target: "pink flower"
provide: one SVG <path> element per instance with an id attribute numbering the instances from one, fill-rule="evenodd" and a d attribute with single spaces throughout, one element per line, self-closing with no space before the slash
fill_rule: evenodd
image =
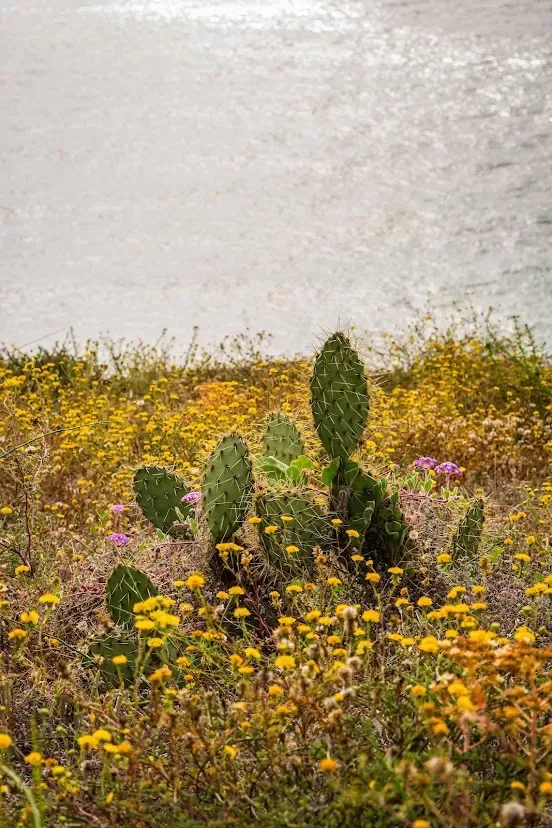
<path id="1" fill-rule="evenodd" d="M 427 456 L 418 458 L 414 463 L 414 467 L 421 468 L 428 470 L 435 468 L 437 465 L 438 461 L 434 458 Z"/>
<path id="2" fill-rule="evenodd" d="M 109 540 L 110 540 L 118 547 L 129 545 L 130 539 L 126 534 L 122 533 L 115 532 L 107 536 Z"/>
<path id="3" fill-rule="evenodd" d="M 436 474 L 442 474 L 448 477 L 460 477 L 462 473 L 459 467 L 455 463 L 448 461 L 438 465 L 435 469 Z"/>
<path id="4" fill-rule="evenodd" d="M 188 505 L 195 505 L 201 501 L 202 497 L 202 493 L 199 491 L 191 491 L 185 495 L 181 498 L 181 502 Z"/>

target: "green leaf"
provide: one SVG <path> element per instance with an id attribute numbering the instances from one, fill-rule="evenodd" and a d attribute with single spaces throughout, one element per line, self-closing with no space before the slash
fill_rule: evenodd
<path id="1" fill-rule="evenodd" d="M 332 483 L 334 478 L 338 471 L 340 466 L 341 460 L 340 458 L 335 458 L 330 464 L 323 469 L 321 477 L 323 484 L 330 486 Z"/>
<path id="2" fill-rule="evenodd" d="M 305 455 L 301 455 L 294 460 L 293 460 L 290 466 L 299 470 L 310 470 L 314 469 L 314 464 L 311 459 Z"/>
<path id="3" fill-rule="evenodd" d="M 288 481 L 294 485 L 298 485 L 304 482 L 304 476 L 301 470 L 297 468 L 290 464 L 286 472 L 286 477 Z"/>

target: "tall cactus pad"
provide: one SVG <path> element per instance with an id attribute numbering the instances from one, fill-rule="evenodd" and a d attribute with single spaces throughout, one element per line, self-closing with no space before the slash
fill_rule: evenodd
<path id="1" fill-rule="evenodd" d="M 461 558 L 468 558 L 472 561 L 477 555 L 482 536 L 484 521 L 484 504 L 482 500 L 477 500 L 467 511 L 458 528 L 454 536 L 453 541 L 452 553 L 453 561 L 456 562 Z"/>
<path id="2" fill-rule="evenodd" d="M 330 458 L 340 458 L 346 461 L 361 442 L 368 418 L 369 406 L 368 386 L 361 361 L 345 336 L 339 332 L 332 335 L 326 342 L 317 357 L 310 383 L 311 399 L 311 408 L 315 426 L 321 442 Z"/>
<path id="3" fill-rule="evenodd" d="M 208 461 L 202 486 L 204 512 L 210 531 L 217 542 L 227 541 L 241 526 L 251 505 L 253 479 L 252 466 L 247 447 L 240 436 L 232 434 L 223 438 L 214 450 Z"/>
<path id="4" fill-rule="evenodd" d="M 175 522 L 179 522 L 180 518 L 176 512 L 177 508 L 185 518 L 191 507 L 181 502 L 181 498 L 189 493 L 190 489 L 183 480 L 171 472 L 159 467 L 142 467 L 135 472 L 134 479 L 134 487 L 137 501 L 145 517 L 157 528 L 168 534 Z"/>
<path id="5" fill-rule="evenodd" d="M 279 412 L 274 412 L 270 417 L 265 436 L 265 447 L 264 452 L 266 456 L 275 458 L 288 466 L 298 457 L 304 453 L 304 448 L 300 433 L 295 425 L 290 418 Z"/>
<path id="6" fill-rule="evenodd" d="M 158 590 L 145 573 L 130 566 L 124 565 L 118 565 L 111 574 L 106 584 L 106 597 L 108 609 L 114 622 L 121 627 L 132 628 L 134 624 L 134 617 L 133 608 L 135 604 L 146 599 L 151 596 L 158 594 Z"/>
<path id="7" fill-rule="evenodd" d="M 260 497 L 256 503 L 256 515 L 262 519 L 259 528 L 263 546 L 270 560 L 281 569 L 296 571 L 313 560 L 313 547 L 318 546 L 328 546 L 332 538 L 332 528 L 328 519 L 319 510 L 303 497 L 289 493 L 279 493 Z M 271 534 L 266 534 L 265 529 L 270 526 L 277 526 L 277 531 Z M 300 551 L 290 554 L 285 551 L 288 546 L 296 547 Z M 282 515 L 293 519 L 289 520 L 282 519 Z"/>

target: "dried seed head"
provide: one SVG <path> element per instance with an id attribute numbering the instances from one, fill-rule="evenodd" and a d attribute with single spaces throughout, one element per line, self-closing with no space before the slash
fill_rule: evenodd
<path id="1" fill-rule="evenodd" d="M 504 805 L 501 812 L 501 825 L 505 828 L 517 828 L 524 824 L 526 811 L 524 807 L 519 802 L 512 801 Z"/>

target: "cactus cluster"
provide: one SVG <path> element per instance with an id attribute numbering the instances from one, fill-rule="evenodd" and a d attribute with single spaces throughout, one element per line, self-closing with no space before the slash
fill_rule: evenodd
<path id="1" fill-rule="evenodd" d="M 365 472 L 350 457 L 361 443 L 369 414 L 369 392 L 362 362 L 343 333 L 334 333 L 326 342 L 317 356 L 311 380 L 311 407 L 315 428 L 331 462 L 325 471 L 325 481 L 330 485 L 333 505 L 344 517 L 349 530 L 354 530 L 360 537 L 350 539 L 349 545 L 367 549 L 371 556 L 379 550 L 389 563 L 406 540 L 407 528 L 399 505 L 397 492 L 389 495 L 385 479 L 377 480 Z"/>
<path id="2" fill-rule="evenodd" d="M 182 503 L 182 499 L 190 490 L 186 483 L 175 474 L 163 468 L 149 466 L 138 469 L 134 476 L 134 489 L 137 502 L 146 518 L 157 528 L 165 533 L 171 532 L 174 524 L 179 522 L 187 516 L 191 509 L 189 505 Z"/>
<path id="3" fill-rule="evenodd" d="M 338 331 L 330 336 L 317 355 L 310 383 L 310 403 L 315 429 L 331 462 L 321 477 L 331 488 L 330 509 L 344 521 L 343 530 L 355 530 L 346 542 L 370 554 L 376 549 L 390 559 L 404 544 L 407 531 L 396 493 L 389 494 L 385 480 L 376 480 L 350 459 L 362 442 L 370 407 L 368 383 L 361 360 L 345 335 Z M 256 460 L 255 469 L 260 472 L 255 509 L 260 520 L 261 541 L 270 561 L 281 569 L 293 570 L 311 560 L 313 547 L 330 544 L 335 535 L 328 516 L 312 504 L 306 491 L 315 466 L 304 454 L 304 444 L 297 426 L 282 412 L 274 412 L 267 423 L 262 456 Z M 242 526 L 252 506 L 254 489 L 253 468 L 246 444 L 238 434 L 228 434 L 217 444 L 207 461 L 202 484 L 202 503 L 203 517 L 215 545 L 229 541 Z M 146 517 L 160 530 L 174 534 L 187 516 L 197 529 L 198 514 L 181 501 L 190 489 L 177 475 L 158 467 L 144 467 L 136 472 L 134 480 L 137 501 Z M 285 552 L 288 546 L 299 548 L 293 559 Z M 263 531 L 269 526 L 278 526 L 278 532 L 268 535 Z M 283 485 L 290 491 L 270 491 L 271 487 Z M 281 515 L 288 515 L 292 520 L 282 522 Z"/>
<path id="4" fill-rule="evenodd" d="M 478 552 L 482 536 L 485 517 L 484 512 L 484 502 L 479 499 L 473 505 L 469 507 L 458 527 L 453 538 L 452 547 L 452 558 L 454 563 L 458 563 L 462 559 L 474 560 Z"/>

